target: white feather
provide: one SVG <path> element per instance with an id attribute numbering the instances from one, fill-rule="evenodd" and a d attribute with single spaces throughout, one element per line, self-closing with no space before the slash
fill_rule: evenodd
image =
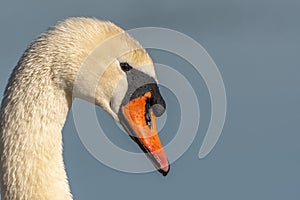
<path id="1" fill-rule="evenodd" d="M 93 103 L 100 106 L 113 116 L 117 120 L 116 113 L 127 87 L 123 72 L 119 68 L 119 60 L 125 60 L 133 66 L 150 75 L 155 77 L 152 60 L 146 52 L 139 44 L 121 29 L 112 23 L 89 18 L 70 18 L 58 24 L 33 42 L 20 60 L 9 81 L 1 107 L 0 120 L 1 191 L 2 200 L 68 200 L 72 199 L 63 162 L 62 151 L 62 137 L 61 132 L 74 97 L 78 97 L 89 100 L 94 99 Z M 95 51 L 99 45 L 117 35 L 121 35 L 112 45 L 108 45 L 109 51 Z M 79 83 L 77 94 L 73 97 L 73 90 L 74 82 L 79 79 Z M 81 67 L 92 61 L 84 73 Z M 119 50 L 130 49 L 124 54 L 118 55 Z M 96 52 L 92 57 L 92 52 Z"/>

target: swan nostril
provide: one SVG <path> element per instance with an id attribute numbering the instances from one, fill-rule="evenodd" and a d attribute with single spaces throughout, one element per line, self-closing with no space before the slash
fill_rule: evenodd
<path id="1" fill-rule="evenodd" d="M 151 98 L 147 98 L 146 100 L 145 111 L 145 117 L 146 123 L 149 128 L 151 128 L 152 123 L 151 122 L 151 106 L 150 101 L 151 103 Z"/>

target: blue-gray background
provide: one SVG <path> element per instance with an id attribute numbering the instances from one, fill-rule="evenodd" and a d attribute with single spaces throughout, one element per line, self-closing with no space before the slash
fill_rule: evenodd
<path id="1" fill-rule="evenodd" d="M 156 26 L 174 29 L 189 35 L 205 47 L 218 66 L 223 77 L 228 96 L 228 110 L 226 122 L 221 138 L 212 153 L 202 161 L 197 158 L 198 151 L 207 127 L 210 115 L 209 106 L 209 96 L 201 78 L 193 82 L 199 85 L 198 95 L 200 99 L 201 114 L 202 118 L 201 127 L 195 141 L 185 154 L 172 165 L 172 170 L 166 178 L 156 172 L 144 174 L 128 174 L 110 169 L 93 158 L 82 145 L 76 132 L 72 116 L 69 116 L 64 130 L 64 157 L 72 191 L 75 199 L 186 199 L 208 199 L 212 200 L 225 199 L 245 199 L 300 200 L 300 135 L 299 131 L 300 109 L 299 105 L 300 99 L 300 61 L 299 57 L 300 47 L 300 2 L 296 0 L 253 0 L 249 1 L 235 0 L 176 1 L 172 0 L 164 1 L 153 0 L 149 1 L 131 0 L 118 1 L 114 0 L 106 1 L 90 0 L 15 1 L 0 1 L 0 90 L 2 94 L 9 74 L 24 50 L 35 37 L 59 20 L 72 16 L 90 16 L 113 21 L 125 29 L 147 26 Z M 189 64 L 173 55 L 158 51 L 149 51 L 154 60 L 182 70 L 187 77 L 193 71 L 188 71 Z M 122 134 L 119 144 L 136 150 L 135 145 Z M 172 96 L 165 89 L 164 94 L 172 107 L 176 109 L 176 103 L 172 102 Z M 99 116 L 112 124 L 112 120 L 98 108 Z M 171 133 L 162 133 L 163 144 L 168 141 Z M 167 114 L 172 116 L 172 110 Z"/>

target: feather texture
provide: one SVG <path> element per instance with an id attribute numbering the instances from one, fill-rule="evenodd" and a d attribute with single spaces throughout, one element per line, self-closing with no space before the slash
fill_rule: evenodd
<path id="1" fill-rule="evenodd" d="M 91 18 L 70 18 L 59 23 L 37 38 L 25 52 L 12 73 L 7 86 L 1 106 L 0 121 L 1 190 L 2 200 L 68 200 L 72 199 L 63 162 L 62 151 L 62 137 L 61 132 L 74 97 L 73 92 L 74 82 L 78 76 L 80 68 L 91 53 L 100 44 L 109 38 L 118 34 L 123 34 L 119 42 L 111 49 L 117 49 L 125 45 L 129 47 L 133 46 L 132 50 L 114 58 L 101 75 L 95 93 L 87 94 L 94 98 L 96 104 L 102 107 L 116 119 L 116 114 L 109 105 L 112 98 L 121 99 L 123 95 L 118 95 L 123 90 L 127 89 L 118 84 L 124 80 L 124 73 L 119 66 L 119 62 L 130 62 L 131 66 L 137 67 L 150 66 L 150 75 L 155 76 L 152 60 L 143 48 L 120 28 L 112 23 Z M 114 52 L 106 52 L 105 55 L 95 55 L 104 58 Z M 82 79 L 89 80 L 88 76 Z M 102 63 L 101 59 L 96 62 Z"/>

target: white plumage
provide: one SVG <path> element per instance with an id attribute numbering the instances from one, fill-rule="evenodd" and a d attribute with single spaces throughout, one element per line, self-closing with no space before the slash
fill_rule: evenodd
<path id="1" fill-rule="evenodd" d="M 108 38 L 118 34 L 124 34 L 119 43 L 111 49 L 116 49 L 126 44 L 130 49 L 131 45 L 136 48 L 139 44 L 121 29 L 112 23 L 89 18 L 70 18 L 58 24 L 34 41 L 22 57 L 11 75 L 2 103 L 0 117 L 0 130 L 1 140 L 0 144 L 1 166 L 1 190 L 2 200 L 68 200 L 72 199 L 63 162 L 62 151 L 62 136 L 61 131 L 73 99 L 73 84 L 84 61 L 96 47 Z M 118 120 L 116 114 L 123 96 L 121 91 L 127 88 L 119 84 L 126 74 L 119 68 L 119 62 L 126 61 L 136 68 L 147 66 L 142 71 L 146 72 L 151 76 L 155 76 L 152 60 L 142 47 L 131 51 L 117 58 L 106 68 L 99 81 L 95 94 L 86 91 L 85 95 L 95 98 L 95 103 L 100 106 Z M 110 100 L 115 102 L 111 108 Z M 107 52 L 108 57 L 112 52 Z"/>

